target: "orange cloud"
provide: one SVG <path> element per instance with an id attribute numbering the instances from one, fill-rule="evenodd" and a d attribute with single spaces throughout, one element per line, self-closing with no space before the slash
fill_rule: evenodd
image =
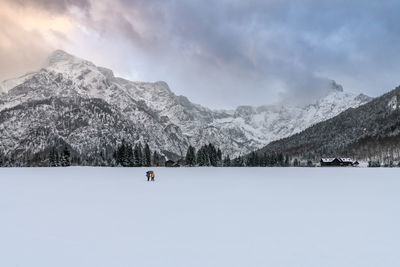
<path id="1" fill-rule="evenodd" d="M 68 40 L 67 36 L 73 32 L 76 28 L 74 21 L 64 14 L 53 14 L 42 9 L 37 9 L 31 6 L 25 6 L 17 4 L 4 0 L 0 0 L 0 80 L 2 80 L 24 74 L 26 72 L 40 67 L 45 57 L 53 50 L 63 46 Z"/>

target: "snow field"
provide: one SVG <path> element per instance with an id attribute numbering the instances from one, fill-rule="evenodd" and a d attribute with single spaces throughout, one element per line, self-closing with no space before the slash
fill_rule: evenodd
<path id="1" fill-rule="evenodd" d="M 400 169 L 380 168 L 375 169 L 361 168 L 154 168 L 157 182 L 146 182 L 145 168 L 98 168 L 73 167 L 69 168 L 0 168 L 0 266 L 56 266 L 60 267 L 145 266 L 198 267 L 219 266 L 306 266 L 344 266 L 400 266 Z"/>

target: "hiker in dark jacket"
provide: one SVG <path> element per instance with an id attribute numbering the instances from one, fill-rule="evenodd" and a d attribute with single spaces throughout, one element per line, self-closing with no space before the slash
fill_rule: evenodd
<path id="1" fill-rule="evenodd" d="M 150 173 L 152 172 L 148 171 L 146 172 L 147 180 L 148 181 L 150 181 L 150 178 L 151 174 Z"/>

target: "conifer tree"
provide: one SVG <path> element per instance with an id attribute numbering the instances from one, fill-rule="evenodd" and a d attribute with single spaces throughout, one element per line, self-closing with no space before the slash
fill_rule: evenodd
<path id="1" fill-rule="evenodd" d="M 248 158 L 247 161 L 246 165 L 252 167 L 258 166 L 260 165 L 260 161 L 257 153 L 256 152 L 252 152 Z"/>
<path id="2" fill-rule="evenodd" d="M 64 167 L 69 166 L 71 165 L 70 158 L 70 152 L 67 146 L 65 144 L 62 154 L 61 161 L 61 165 Z"/>
<path id="3" fill-rule="evenodd" d="M 200 166 L 209 166 L 210 159 L 209 161 L 209 159 L 207 146 L 203 146 L 198 150 L 197 155 L 197 164 Z"/>
<path id="4" fill-rule="evenodd" d="M 160 157 L 158 153 L 156 152 L 158 151 L 154 151 L 153 154 L 153 156 L 152 160 L 153 166 L 160 166 L 161 162 L 160 164 Z"/>
<path id="5" fill-rule="evenodd" d="M 212 144 L 209 144 L 208 147 L 208 157 L 209 161 L 207 165 L 208 166 L 217 166 L 218 158 L 217 154 L 217 150 L 215 148 Z"/>
<path id="6" fill-rule="evenodd" d="M 220 166 L 222 165 L 222 152 L 219 147 L 217 150 L 217 162 L 218 160 L 217 165 Z"/>
<path id="7" fill-rule="evenodd" d="M 134 162 L 136 167 L 141 167 L 143 164 L 143 157 L 142 146 L 140 142 L 139 143 L 135 145 L 134 152 Z"/>
<path id="8" fill-rule="evenodd" d="M 124 166 L 134 167 L 134 157 L 132 149 L 132 146 L 128 144 L 126 144 L 125 147 L 125 157 L 124 155 L 125 160 L 125 164 Z"/>
<path id="9" fill-rule="evenodd" d="M 149 146 L 146 142 L 144 149 L 144 158 L 143 162 L 144 166 L 151 166 L 151 151 Z"/>
<path id="10" fill-rule="evenodd" d="M 56 152 L 54 148 L 55 147 L 52 147 L 49 153 L 49 166 L 51 167 L 55 167 L 57 166 L 56 161 Z"/>
<path id="11" fill-rule="evenodd" d="M 290 165 L 290 163 L 289 165 L 290 160 L 288 155 L 285 156 L 285 161 L 284 166 L 287 167 Z"/>
<path id="12" fill-rule="evenodd" d="M 116 161 L 117 165 L 121 166 L 125 166 L 127 161 L 127 153 L 126 149 L 125 140 L 123 139 L 121 143 L 117 148 L 116 157 Z"/>
<path id="13" fill-rule="evenodd" d="M 223 161 L 223 165 L 224 167 L 228 167 L 231 166 L 231 160 L 228 154 L 224 159 Z"/>
<path id="14" fill-rule="evenodd" d="M 282 153 L 279 153 L 278 156 L 277 162 L 278 166 L 284 166 L 284 158 Z"/>
<path id="15" fill-rule="evenodd" d="M 243 158 L 240 156 L 236 157 L 233 161 L 233 165 L 232 166 L 238 167 L 242 167 L 244 165 Z"/>
<path id="16" fill-rule="evenodd" d="M 61 166 L 60 161 L 60 157 L 58 151 L 55 151 L 55 162 L 54 160 L 55 164 L 54 166 L 57 167 Z"/>
<path id="17" fill-rule="evenodd" d="M 196 164 L 196 153 L 195 148 L 190 145 L 187 150 L 186 157 L 185 156 L 185 161 L 188 166 L 195 166 Z"/>

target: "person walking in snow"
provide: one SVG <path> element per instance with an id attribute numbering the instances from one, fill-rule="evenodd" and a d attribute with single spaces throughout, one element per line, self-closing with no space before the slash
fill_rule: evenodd
<path id="1" fill-rule="evenodd" d="M 151 176 L 151 181 L 154 181 L 155 175 L 153 171 L 152 170 L 150 174 Z"/>
<path id="2" fill-rule="evenodd" d="M 150 176 L 151 176 L 150 172 L 151 174 L 151 171 L 147 171 L 146 173 L 147 179 L 147 181 L 150 181 Z"/>

